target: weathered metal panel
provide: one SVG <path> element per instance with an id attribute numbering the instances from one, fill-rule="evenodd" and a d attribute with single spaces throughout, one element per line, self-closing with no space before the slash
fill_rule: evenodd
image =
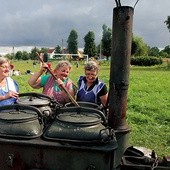
<path id="1" fill-rule="evenodd" d="M 112 170 L 113 168 L 114 153 L 117 147 L 116 141 L 111 142 L 103 145 L 95 146 L 72 145 L 67 143 L 61 143 L 63 144 L 57 142 L 45 141 L 39 138 L 35 139 L 27 140 L 20 140 L 6 139 L 0 138 L 0 148 L 1 152 L 0 157 L 0 170 L 27 170 L 31 169 L 56 170 L 85 170 L 89 169 L 90 170 L 94 168 L 98 170 Z"/>

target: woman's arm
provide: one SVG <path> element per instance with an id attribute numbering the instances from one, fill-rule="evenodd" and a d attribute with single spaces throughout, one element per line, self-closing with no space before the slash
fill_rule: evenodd
<path id="1" fill-rule="evenodd" d="M 102 105 L 106 107 L 108 98 L 108 93 L 102 96 L 100 96 L 101 103 L 104 104 Z"/>
<path id="2" fill-rule="evenodd" d="M 40 76 L 44 73 L 40 71 L 32 75 L 28 81 L 28 84 L 33 88 L 37 89 L 41 88 L 41 83 L 40 85 L 41 81 L 41 77 Z"/>
<path id="3" fill-rule="evenodd" d="M 98 94 L 98 96 L 100 99 L 100 100 L 104 107 L 107 107 L 108 101 L 108 93 L 106 84 L 104 84 L 103 88 L 101 90 Z"/>
<path id="4" fill-rule="evenodd" d="M 41 69 L 37 72 L 32 75 L 28 81 L 28 84 L 33 88 L 37 89 L 41 88 L 41 76 L 44 72 L 44 70 L 45 72 L 47 67 L 48 67 L 46 63 L 43 63 Z"/>

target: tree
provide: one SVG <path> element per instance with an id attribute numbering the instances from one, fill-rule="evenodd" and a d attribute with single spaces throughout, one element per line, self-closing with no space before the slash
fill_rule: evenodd
<path id="1" fill-rule="evenodd" d="M 170 58 L 170 45 L 169 45 L 165 47 L 162 51 L 168 54 L 169 55 L 165 57 Z"/>
<path id="2" fill-rule="evenodd" d="M 41 48 L 39 52 L 42 53 L 47 53 L 49 48 Z"/>
<path id="3" fill-rule="evenodd" d="M 7 54 L 4 56 L 10 60 L 14 59 L 13 58 L 13 54 Z"/>
<path id="4" fill-rule="evenodd" d="M 170 33 L 170 16 L 168 16 L 166 21 L 165 22 Z"/>
<path id="5" fill-rule="evenodd" d="M 95 36 L 94 32 L 90 31 L 85 35 L 84 39 L 85 43 L 84 48 L 84 53 L 88 55 L 90 57 L 94 57 L 96 54 L 96 49 L 95 40 Z"/>
<path id="6" fill-rule="evenodd" d="M 22 55 L 22 59 L 25 60 L 29 60 L 29 56 L 30 57 L 28 53 L 29 52 L 23 51 Z"/>
<path id="7" fill-rule="evenodd" d="M 43 59 L 44 62 L 48 62 L 48 55 L 47 51 L 48 53 L 48 48 L 41 48 L 39 52 L 44 54 Z"/>
<path id="8" fill-rule="evenodd" d="M 108 57 L 111 56 L 111 44 L 112 36 L 112 32 L 111 28 L 108 27 L 104 24 L 102 28 L 103 29 L 102 44 L 102 54 L 106 56 L 106 57 L 108 61 Z"/>
<path id="9" fill-rule="evenodd" d="M 150 56 L 154 56 L 159 57 L 159 53 L 160 51 L 158 47 L 153 47 L 149 49 L 148 52 L 149 57 Z"/>
<path id="10" fill-rule="evenodd" d="M 16 56 L 15 54 L 15 58 L 18 60 L 21 60 L 22 58 L 22 52 L 21 51 L 17 51 Z"/>
<path id="11" fill-rule="evenodd" d="M 61 54 L 62 52 L 61 48 L 58 44 L 55 48 L 55 49 L 54 53 L 57 54 Z M 54 55 L 54 58 L 60 58 L 62 56 L 60 55 Z"/>
<path id="12" fill-rule="evenodd" d="M 146 43 L 144 43 L 141 37 L 133 36 L 132 39 L 132 47 L 131 54 L 135 56 L 147 56 L 148 54 L 148 47 Z"/>
<path id="13" fill-rule="evenodd" d="M 61 48 L 58 44 L 55 48 L 55 53 L 57 53 L 61 54 L 62 53 Z"/>
<path id="14" fill-rule="evenodd" d="M 166 46 L 163 50 L 164 52 L 168 52 L 166 53 L 170 55 L 170 45 Z"/>
<path id="15" fill-rule="evenodd" d="M 168 58 L 168 53 L 163 51 L 162 49 L 159 53 L 159 56 L 162 58 Z"/>
<path id="16" fill-rule="evenodd" d="M 78 36 L 77 31 L 73 29 L 73 31 L 72 29 L 70 33 L 67 41 L 68 45 L 68 50 L 70 54 L 77 54 L 78 48 Z M 75 57 L 74 55 L 73 57 Z"/>
<path id="17" fill-rule="evenodd" d="M 32 60 L 36 60 L 37 59 L 36 54 L 36 52 L 39 52 L 39 49 L 35 47 L 35 48 L 32 49 L 30 55 L 30 59 Z"/>

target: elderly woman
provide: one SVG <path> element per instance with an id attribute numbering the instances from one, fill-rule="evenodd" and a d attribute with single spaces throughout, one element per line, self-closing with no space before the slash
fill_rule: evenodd
<path id="1" fill-rule="evenodd" d="M 41 69 L 36 73 L 31 76 L 28 82 L 30 86 L 36 89 L 43 88 L 43 94 L 55 99 L 58 103 L 63 104 L 64 104 L 71 101 L 69 97 L 65 92 L 60 89 L 60 84 L 62 83 L 65 88 L 74 99 L 75 94 L 74 85 L 71 79 L 68 78 L 70 72 L 72 67 L 70 63 L 67 61 L 61 60 L 63 61 L 59 61 L 56 67 L 53 71 L 53 72 L 56 77 L 56 80 L 52 75 L 46 74 L 48 75 L 43 75 L 43 73 L 45 73 L 48 66 L 48 64 L 47 63 L 43 63 Z"/>
<path id="2" fill-rule="evenodd" d="M 9 77 L 10 63 L 8 59 L 3 57 L 0 57 L 0 106 L 6 105 L 10 105 L 15 103 L 18 96 L 19 87 L 17 83 L 13 79 Z"/>
<path id="3" fill-rule="evenodd" d="M 94 61 L 90 61 L 85 65 L 84 70 L 85 68 L 85 76 L 80 76 L 79 81 L 78 79 L 78 84 L 77 101 L 79 101 L 90 102 L 95 103 L 99 105 L 101 105 L 101 103 L 104 107 L 107 105 L 107 101 L 108 95 L 106 84 L 99 79 L 98 76 L 99 67 L 98 64 Z"/>

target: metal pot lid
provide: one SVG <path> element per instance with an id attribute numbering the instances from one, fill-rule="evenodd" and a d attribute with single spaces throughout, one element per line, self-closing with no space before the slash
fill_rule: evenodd
<path id="1" fill-rule="evenodd" d="M 94 103 L 88 102 L 78 101 L 77 104 L 78 102 L 79 106 L 91 108 L 99 108 L 99 105 L 98 105 Z M 70 102 L 71 103 L 66 103 L 65 105 L 66 107 L 75 106 L 74 104 Z"/>
<path id="2" fill-rule="evenodd" d="M 9 111 L 6 111 L 0 112 L 0 121 L 21 121 L 33 119 L 38 118 L 38 117 L 37 113 L 29 110 L 27 112 L 26 110 L 24 111 L 9 110 L 7 110 Z"/>
<path id="3" fill-rule="evenodd" d="M 43 98 L 32 97 L 31 95 L 31 97 L 29 96 L 23 96 L 25 97 L 20 97 L 17 101 L 18 104 L 21 104 L 35 106 L 42 106 L 47 105 L 51 102 L 47 99 Z"/>
<path id="4" fill-rule="evenodd" d="M 83 113 L 71 112 L 73 113 L 67 112 L 69 113 L 65 112 L 63 114 L 59 114 L 56 118 L 58 120 L 66 123 L 79 124 L 97 124 L 101 122 L 101 120 L 100 116 L 94 113 L 90 114 L 82 112 Z"/>

